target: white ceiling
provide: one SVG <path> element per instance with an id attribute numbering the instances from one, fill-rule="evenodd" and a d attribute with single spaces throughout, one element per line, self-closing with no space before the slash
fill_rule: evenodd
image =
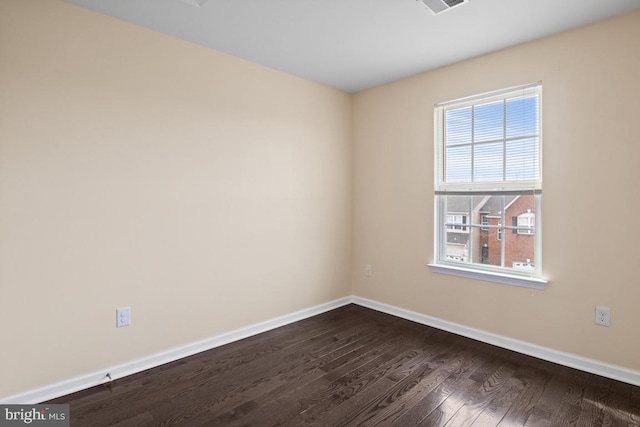
<path id="1" fill-rule="evenodd" d="M 222 0 L 133 0 L 64 0 L 71 3 L 146 27 L 349 92 L 355 92 L 449 64 L 590 23 L 640 8 L 640 0 L 475 0 L 435 16 L 417 0 Z M 201 8 L 186 3 L 203 3 Z"/>

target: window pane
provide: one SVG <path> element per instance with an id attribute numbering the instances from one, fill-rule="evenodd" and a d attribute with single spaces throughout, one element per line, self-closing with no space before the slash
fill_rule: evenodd
<path id="1" fill-rule="evenodd" d="M 513 218 L 516 218 L 516 224 L 518 228 L 515 232 L 517 234 L 531 236 L 535 235 L 535 196 L 531 195 L 524 196 L 520 196 L 514 203 L 509 212 Z M 532 255 L 525 257 L 528 258 L 532 258 Z M 523 240 L 528 241 L 528 238 Z"/>
<path id="2" fill-rule="evenodd" d="M 475 247 L 473 253 L 478 255 L 474 258 L 474 262 L 487 265 L 497 266 L 501 266 L 501 242 L 498 238 L 498 235 L 504 234 L 496 226 L 500 226 L 500 218 L 494 216 L 492 217 L 487 217 L 487 222 L 490 227 L 481 228 L 477 229 L 477 238 L 474 236 L 473 242 Z"/>
<path id="3" fill-rule="evenodd" d="M 506 134 L 507 138 L 533 136 L 537 135 L 538 121 L 538 96 L 513 98 L 506 101 Z"/>
<path id="4" fill-rule="evenodd" d="M 439 196 L 440 200 L 446 204 L 446 214 L 441 224 L 444 229 L 446 240 L 445 260 L 459 262 L 516 269 L 520 272 L 525 271 L 533 271 L 535 267 L 535 195 L 507 195 L 481 194 L 473 196 Z M 502 222 L 503 217 L 505 226 Z"/>
<path id="5" fill-rule="evenodd" d="M 497 143 L 488 143 L 474 146 L 474 181 L 503 181 L 503 166 L 504 162 L 503 153 L 503 142 Z"/>
<path id="6" fill-rule="evenodd" d="M 537 179 L 539 174 L 539 166 L 538 162 L 539 156 L 539 138 L 524 139 L 511 141 L 506 142 L 506 180 L 526 180 Z"/>
<path id="7" fill-rule="evenodd" d="M 446 113 L 446 145 L 467 144 L 471 143 L 471 125 L 472 121 L 471 119 L 472 107 L 466 107 L 453 110 L 448 110 Z"/>
<path id="8" fill-rule="evenodd" d="M 446 242 L 445 259 L 449 261 L 469 262 L 469 229 L 466 225 L 470 222 L 468 216 L 469 216 L 470 196 L 439 196 L 441 201 L 445 203 L 446 207 L 446 224 L 440 224 L 445 228 Z"/>
<path id="9" fill-rule="evenodd" d="M 443 196 L 446 201 L 447 211 L 447 215 L 451 216 L 460 215 L 468 215 L 469 209 L 469 200 L 470 196 Z"/>
<path id="10" fill-rule="evenodd" d="M 446 260 L 451 261 L 468 262 L 468 233 L 464 233 L 451 231 L 446 231 L 446 238 L 447 242 L 446 247 Z"/>
<path id="11" fill-rule="evenodd" d="M 509 231 L 509 232 L 504 233 L 505 239 L 505 263 L 504 267 L 520 270 L 526 270 L 533 271 L 535 264 L 534 256 L 535 252 L 534 247 L 535 239 L 533 235 L 520 234 Z"/>
<path id="12" fill-rule="evenodd" d="M 481 104 L 474 106 L 474 142 L 478 142 L 496 140 L 502 140 L 504 137 L 504 121 L 503 100 L 491 103 Z"/>
<path id="13" fill-rule="evenodd" d="M 525 229 L 516 229 L 506 230 L 505 235 L 505 267 L 520 270 L 533 271 L 535 266 L 535 200 L 535 196 L 530 195 L 516 197 L 506 206 L 505 213 L 505 218 L 508 218 L 509 224 L 512 226 L 515 218 L 515 225 L 528 227 Z"/>
<path id="14" fill-rule="evenodd" d="M 488 228 L 486 227 L 489 223 L 489 220 L 486 209 L 484 207 L 490 197 L 486 195 L 479 195 L 475 196 L 467 196 L 466 199 L 467 205 L 471 205 L 471 217 L 469 231 L 469 263 L 483 263 L 486 259 L 486 254 L 481 243 L 485 240 L 488 233 Z"/>
<path id="15" fill-rule="evenodd" d="M 451 147 L 446 147 L 446 154 L 445 165 L 446 173 L 445 180 L 448 182 L 463 182 L 471 180 L 471 146 L 455 146 Z"/>

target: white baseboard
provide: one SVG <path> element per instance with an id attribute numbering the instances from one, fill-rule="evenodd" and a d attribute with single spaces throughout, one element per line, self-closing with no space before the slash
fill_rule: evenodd
<path id="1" fill-rule="evenodd" d="M 480 330 L 393 306 L 364 298 L 354 296 L 351 302 L 355 304 L 446 331 L 517 352 L 569 367 L 634 385 L 640 386 L 640 372 L 614 365 L 568 353 L 563 352 Z"/>
<path id="2" fill-rule="evenodd" d="M 326 312 L 351 303 L 426 325 L 500 347 L 580 370 L 628 383 L 640 387 L 640 372 L 525 342 L 487 332 L 375 301 L 355 296 L 351 296 L 286 315 L 163 352 L 81 376 L 15 395 L 0 399 L 1 404 L 34 404 L 52 399 L 108 382 L 107 373 L 114 380 L 171 362 L 301 320 Z"/>
<path id="3" fill-rule="evenodd" d="M 340 299 L 239 329 L 210 338 L 192 343 L 136 360 L 107 368 L 88 374 L 15 395 L 0 399 L 1 404 L 35 404 L 99 385 L 110 381 L 106 375 L 110 374 L 112 380 L 117 379 L 149 369 L 236 341 L 323 313 L 351 303 L 353 297 L 346 297 Z"/>

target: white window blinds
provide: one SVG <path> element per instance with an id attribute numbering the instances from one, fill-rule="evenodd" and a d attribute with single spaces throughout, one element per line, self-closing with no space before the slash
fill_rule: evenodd
<path id="1" fill-rule="evenodd" d="M 506 191 L 541 190 L 541 177 L 540 104 L 541 88 L 539 84 L 535 84 L 436 105 L 435 116 L 437 133 L 436 154 L 436 193 L 480 191 Z"/>

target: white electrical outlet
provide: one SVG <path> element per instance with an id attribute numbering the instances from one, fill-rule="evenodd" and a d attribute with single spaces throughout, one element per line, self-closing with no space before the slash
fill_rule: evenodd
<path id="1" fill-rule="evenodd" d="M 595 313 L 595 323 L 599 325 L 606 326 L 610 326 L 611 315 L 610 308 L 608 307 L 600 306 L 596 306 Z"/>
<path id="2" fill-rule="evenodd" d="M 116 327 L 122 327 L 127 326 L 131 324 L 131 308 L 129 307 L 124 307 L 116 310 Z"/>
<path id="3" fill-rule="evenodd" d="M 365 276 L 370 277 L 372 276 L 372 266 L 370 264 L 366 264 L 365 267 Z"/>

